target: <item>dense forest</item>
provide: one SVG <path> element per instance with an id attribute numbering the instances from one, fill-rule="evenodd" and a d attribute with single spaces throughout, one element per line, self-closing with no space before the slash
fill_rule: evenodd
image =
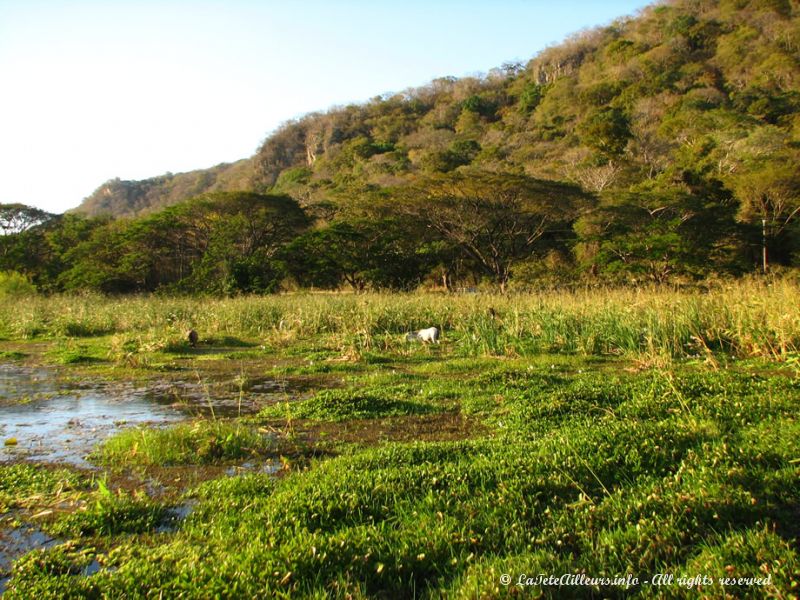
<path id="1" fill-rule="evenodd" d="M 111 292 L 165 291 L 222 293 L 267 292 L 285 287 L 410 289 L 423 285 L 449 288 L 485 284 L 508 286 L 551 285 L 577 281 L 674 282 L 800 266 L 800 2 L 796 0 L 678 0 L 655 4 L 634 17 L 578 34 L 522 64 L 507 64 L 481 77 L 436 79 L 426 86 L 286 122 L 267 138 L 253 157 L 233 164 L 138 182 L 107 181 L 74 212 L 55 216 L 20 205 L 1 206 L 0 269 L 23 273 L 42 291 L 89 289 Z"/>

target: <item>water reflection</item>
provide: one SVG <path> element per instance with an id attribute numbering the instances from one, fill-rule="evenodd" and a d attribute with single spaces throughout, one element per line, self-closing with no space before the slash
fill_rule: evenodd
<path id="1" fill-rule="evenodd" d="M 121 428 L 138 425 L 158 426 L 185 419 L 186 413 L 174 407 L 152 402 L 141 394 L 117 393 L 111 388 L 99 385 L 97 389 L 57 390 L 53 374 L 41 369 L 31 369 L 14 365 L 0 365 L 0 440 L 4 441 L 0 449 L 0 461 L 23 459 L 47 462 L 61 462 L 83 467 L 90 466 L 85 457 L 96 444 Z"/>

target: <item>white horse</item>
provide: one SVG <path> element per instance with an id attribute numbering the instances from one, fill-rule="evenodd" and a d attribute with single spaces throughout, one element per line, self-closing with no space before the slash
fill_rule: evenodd
<path id="1" fill-rule="evenodd" d="M 415 332 L 408 333 L 406 337 L 407 341 L 411 341 L 418 340 L 424 343 L 439 343 L 440 331 L 437 327 L 432 327 L 424 329 Z"/>

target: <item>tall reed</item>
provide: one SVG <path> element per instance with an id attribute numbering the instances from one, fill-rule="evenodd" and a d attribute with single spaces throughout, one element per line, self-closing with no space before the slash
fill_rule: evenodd
<path id="1" fill-rule="evenodd" d="M 112 298 L 95 295 L 42 297 L 34 295 L 24 301 L 0 299 L 0 334 L 8 339 L 52 338 L 128 334 L 148 341 L 179 337 L 190 327 L 199 331 L 202 337 L 236 337 L 272 345 L 286 345 L 298 340 L 318 337 L 354 356 L 368 350 L 391 350 L 402 346 L 404 332 L 435 325 L 443 330 L 443 340 L 461 355 L 528 355 L 550 352 L 591 355 L 614 354 L 682 357 L 720 352 L 744 357 L 758 356 L 781 360 L 794 355 L 800 347 L 800 285 L 789 281 L 744 280 L 704 291 L 687 291 L 663 289 L 608 289 L 504 295 L 486 294 L 453 295 L 435 294 L 291 294 L 259 297 L 251 296 L 225 299 L 147 296 Z"/>

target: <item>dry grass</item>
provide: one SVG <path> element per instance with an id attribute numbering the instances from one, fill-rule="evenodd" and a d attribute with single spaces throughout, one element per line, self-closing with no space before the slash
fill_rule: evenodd
<path id="1" fill-rule="evenodd" d="M 136 346 L 159 348 L 180 343 L 187 328 L 199 330 L 202 339 L 234 337 L 282 348 L 304 339 L 323 338 L 328 346 L 340 348 L 343 356 L 356 358 L 366 351 L 402 351 L 405 343 L 401 333 L 435 324 L 443 330 L 445 343 L 463 356 L 496 355 L 523 356 L 546 352 L 592 355 L 605 354 L 624 355 L 655 360 L 689 356 L 712 357 L 716 353 L 781 360 L 793 357 L 800 346 L 800 285 L 792 282 L 748 280 L 700 291 L 657 289 L 608 289 L 516 295 L 370 294 L 250 296 L 226 299 L 145 296 L 114 298 L 93 295 L 41 297 L 35 295 L 24 300 L 0 300 L 0 334 L 10 339 L 117 336 L 117 352 L 124 354 L 122 339 L 135 341 Z"/>

